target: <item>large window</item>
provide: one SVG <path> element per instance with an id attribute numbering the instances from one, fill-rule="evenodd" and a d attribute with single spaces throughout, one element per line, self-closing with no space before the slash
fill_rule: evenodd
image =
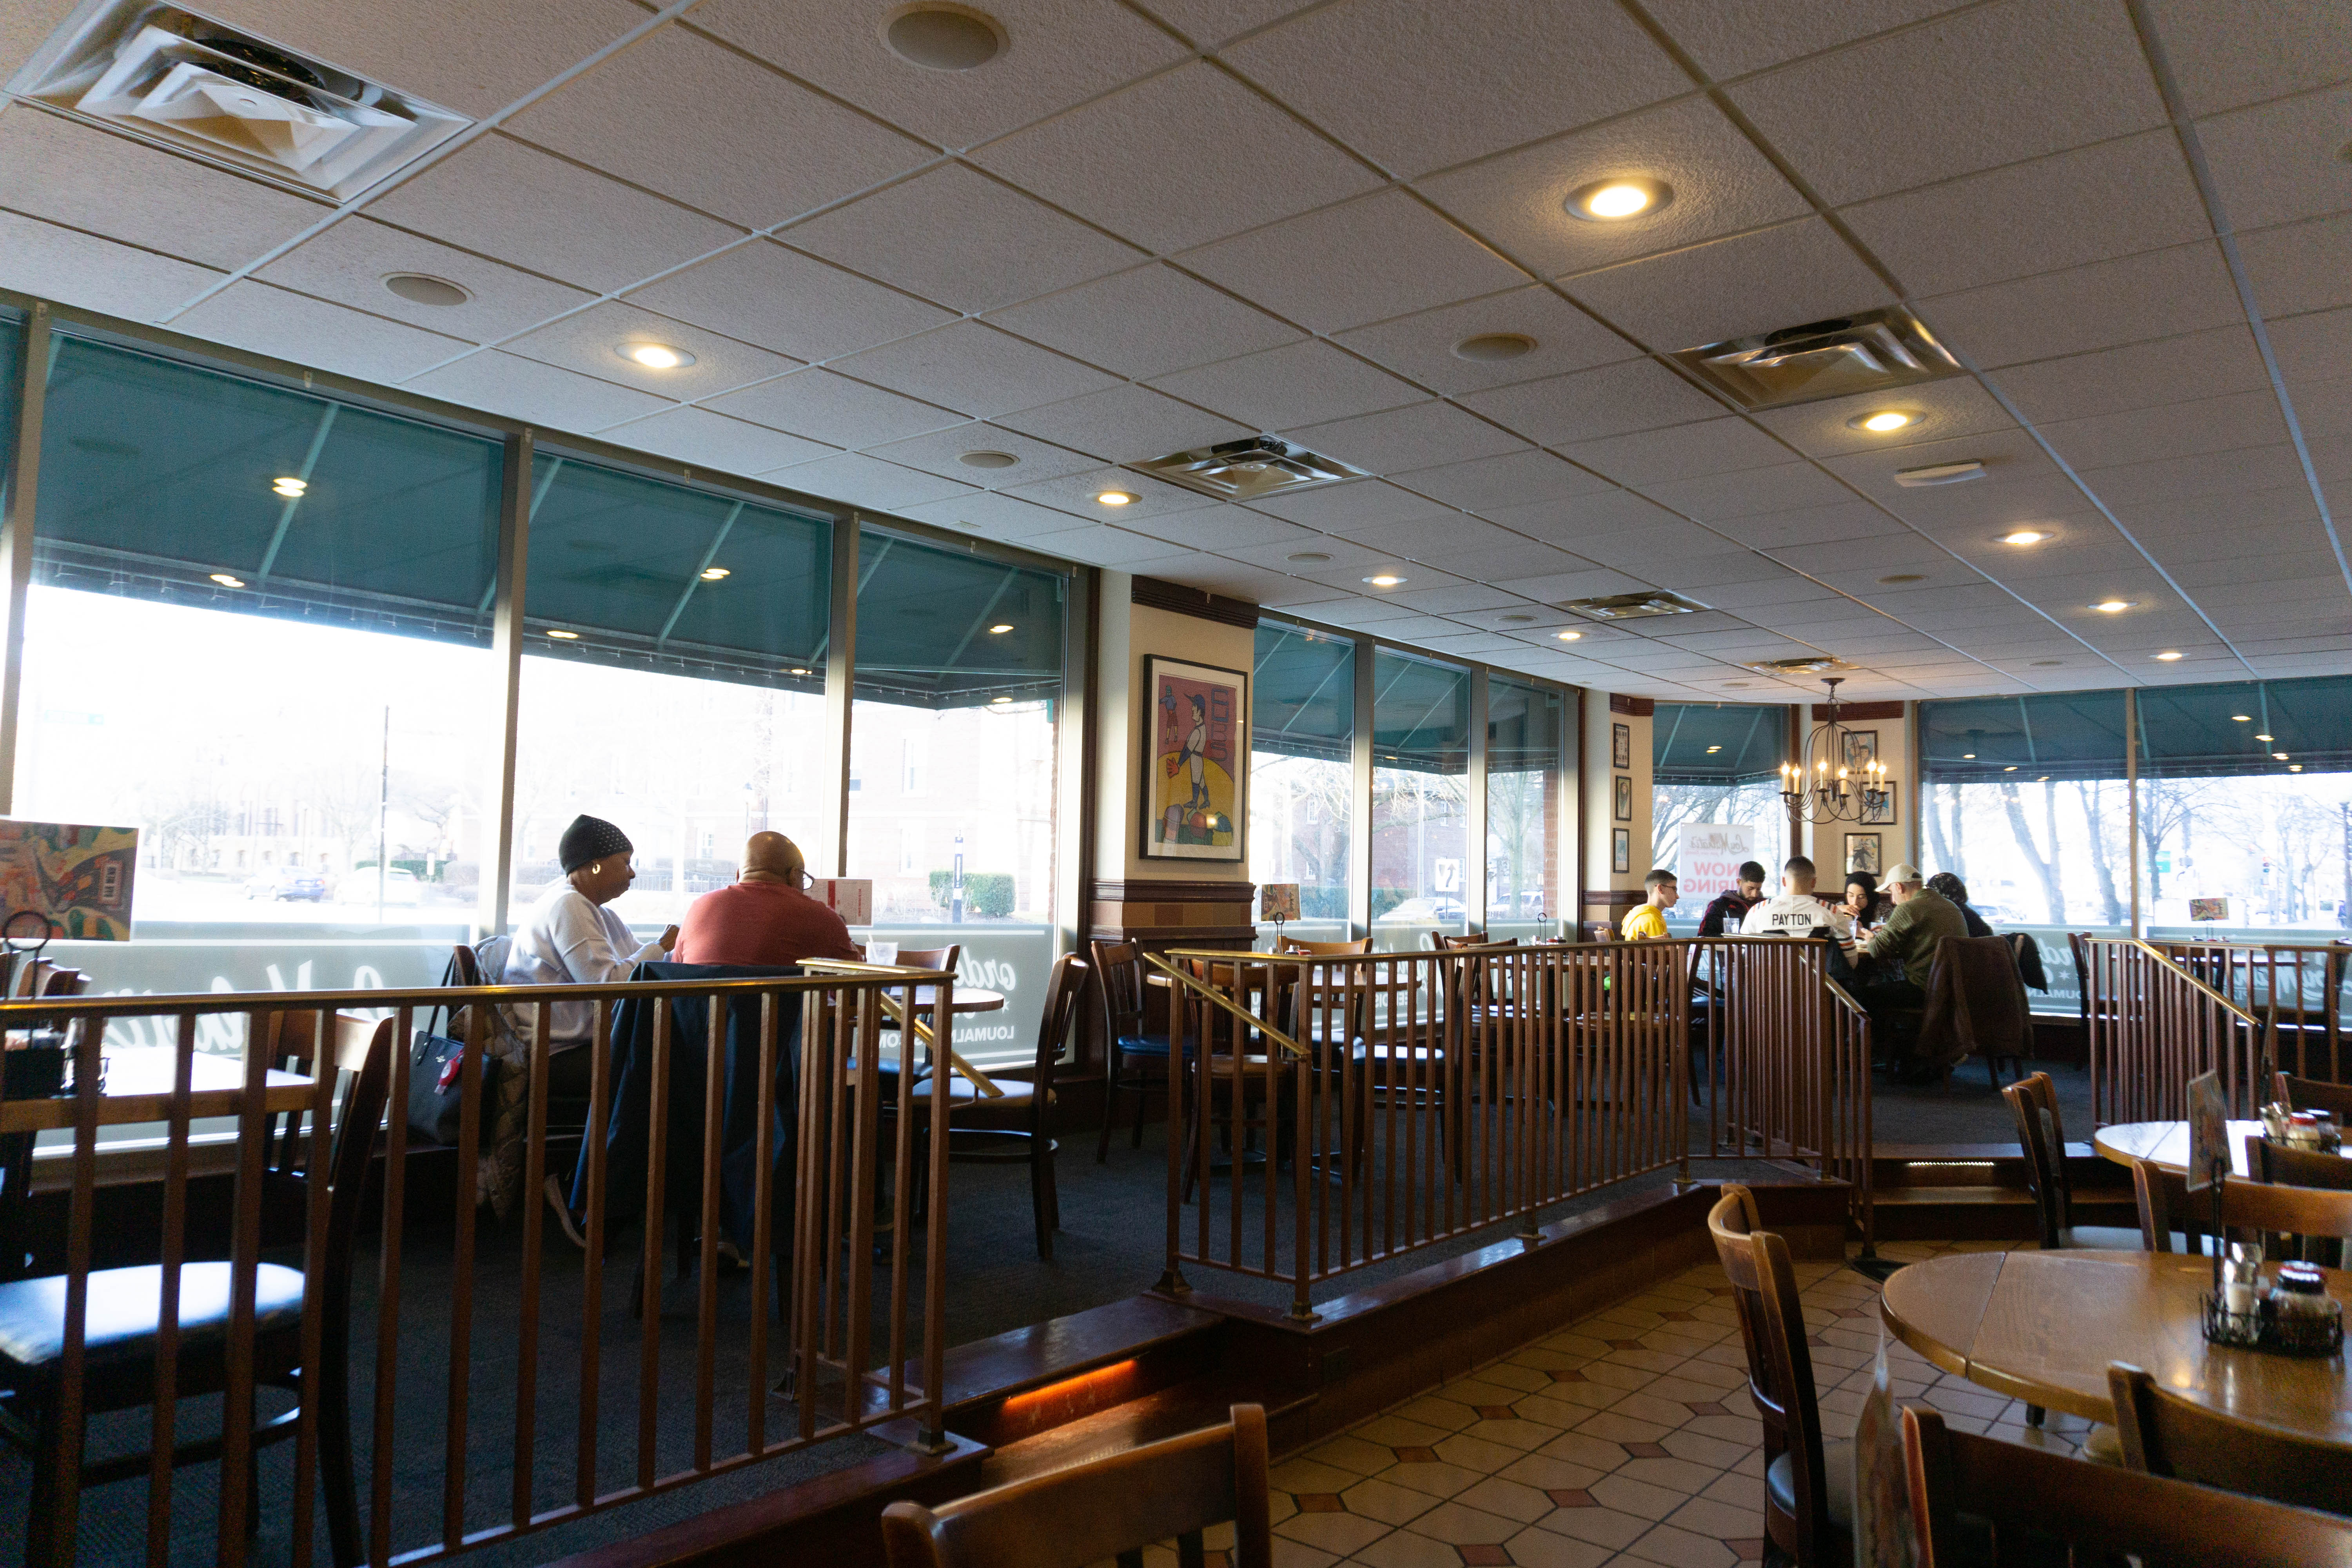
<path id="1" fill-rule="evenodd" d="M 1495 938 L 1548 935 L 1567 900 L 1560 876 L 1559 847 L 1564 838 L 1565 698 L 1561 690 L 1490 675 L 1488 681 L 1486 763 L 1486 885 L 1485 926 Z"/>
<path id="2" fill-rule="evenodd" d="M 1374 756 L 1371 836 L 1371 933 L 1381 949 L 1422 947 L 1429 931 L 1458 932 L 1465 928 L 1465 864 L 1470 776 L 1470 676 L 1467 669 L 1381 650 L 1373 658 Z"/>
<path id="3" fill-rule="evenodd" d="M 33 580 L 27 611 L 15 816 L 142 829 L 132 942 L 74 944 L 69 962 L 92 971 L 99 989 L 173 991 L 429 983 L 473 916 L 482 852 L 494 835 L 480 794 L 497 740 L 488 617 L 502 457 L 495 441 L 59 332 L 48 364 Z"/>
<path id="4" fill-rule="evenodd" d="M 1349 825 L 1353 813 L 1354 643 L 1270 621 L 1258 626 L 1255 659 L 1249 834 L 1251 876 L 1255 883 L 1298 883 L 1301 920 L 1286 924 L 1284 934 L 1314 941 L 1344 940 L 1349 936 Z"/>
<path id="5" fill-rule="evenodd" d="M 1066 615 L 1066 580 L 1058 574 L 1004 563 L 868 530 L 860 543 L 847 873 L 875 881 L 875 936 L 917 949 L 960 945 L 965 983 L 1007 994 L 1003 1012 L 958 1019 L 957 1047 L 976 1058 L 1033 1051 L 1047 973 L 1055 956 L 1055 787 Z"/>
<path id="6" fill-rule="evenodd" d="M 1696 930 L 1705 907 L 1725 885 L 1707 877 L 1702 866 L 1752 858 L 1767 868 L 1767 889 L 1776 886 L 1779 868 L 1790 853 L 1787 810 L 1780 792 L 1779 770 L 1785 759 L 1788 709 L 1777 706 L 1659 702 L 1653 719 L 1653 843 L 1649 865 L 1677 869 L 1683 875 L 1680 901 L 1667 914 L 1672 928 Z M 1746 853 L 1731 857 L 1717 850 L 1745 842 Z"/>

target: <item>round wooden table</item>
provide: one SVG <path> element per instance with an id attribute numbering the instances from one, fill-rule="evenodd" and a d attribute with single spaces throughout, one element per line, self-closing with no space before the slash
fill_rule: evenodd
<path id="1" fill-rule="evenodd" d="M 2173 1174 L 2186 1173 L 2189 1151 L 2189 1127 L 2185 1121 L 2109 1124 L 2094 1131 L 2094 1149 L 2105 1159 L 2128 1166 L 2141 1158 Z M 2228 1121 L 2226 1140 L 2235 1175 L 2252 1178 L 2245 1150 L 2246 1139 L 2262 1135 L 2264 1124 L 2253 1120 Z"/>
<path id="2" fill-rule="evenodd" d="M 2210 1259 L 2162 1254 L 2052 1250 L 1953 1254 L 1905 1267 L 1886 1280 L 1881 1301 L 1882 1318 L 1899 1339 L 1934 1364 L 2001 1394 L 2098 1422 L 2114 1422 L 2105 1373 L 2109 1362 L 2126 1362 L 2148 1371 L 2161 1386 L 2225 1412 L 2331 1442 L 2352 1446 L 2352 1391 L 2343 1358 L 2314 1360 L 2208 1345 L 2202 1338 L 2200 1298 L 2212 1279 Z M 2339 1302 L 2352 1303 L 2352 1275 L 2327 1269 L 2326 1287 Z"/>

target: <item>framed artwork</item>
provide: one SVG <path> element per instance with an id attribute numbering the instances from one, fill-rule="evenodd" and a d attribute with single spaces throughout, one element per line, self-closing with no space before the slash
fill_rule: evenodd
<path id="1" fill-rule="evenodd" d="M 1612 820 L 1629 823 L 1633 818 L 1633 802 L 1632 781 L 1629 775 L 1618 774 L 1613 779 L 1612 809 Z"/>
<path id="2" fill-rule="evenodd" d="M 2189 917 L 2191 921 L 2225 921 L 2228 918 L 2228 899 L 2223 898 L 2192 898 L 2189 900 Z"/>
<path id="3" fill-rule="evenodd" d="M 71 940 L 128 941 L 131 935 L 132 891 L 139 840 L 138 828 L 9 820 L 0 821 L 0 924 L 21 941 L 37 937 L 34 917 L 46 926 L 46 936 Z"/>
<path id="4" fill-rule="evenodd" d="M 1897 782 L 1890 780 L 1885 784 L 1885 794 L 1883 803 L 1874 805 L 1865 802 L 1861 820 L 1864 825 L 1882 826 L 1892 826 L 1897 823 Z"/>
<path id="5" fill-rule="evenodd" d="M 1145 661 L 1149 724 L 1146 734 L 1141 854 L 1144 858 L 1240 862 L 1245 859 L 1247 674 L 1150 655 Z"/>
<path id="6" fill-rule="evenodd" d="M 1850 777 L 1858 776 L 1864 764 L 1877 761 L 1879 757 L 1878 732 L 1874 731 L 1849 731 L 1844 733 L 1845 752 L 1843 763 Z"/>
<path id="7" fill-rule="evenodd" d="M 1612 870 L 1615 873 L 1625 873 L 1630 871 L 1630 830 L 1625 828 L 1614 828 L 1612 833 Z"/>
<path id="8" fill-rule="evenodd" d="M 1875 833 L 1848 833 L 1845 837 L 1845 872 L 1860 871 L 1877 876 L 1883 871 L 1882 836 Z"/>
<path id="9" fill-rule="evenodd" d="M 1612 766 L 1621 770 L 1630 770 L 1632 763 L 1631 727 L 1623 723 L 1612 723 Z"/>

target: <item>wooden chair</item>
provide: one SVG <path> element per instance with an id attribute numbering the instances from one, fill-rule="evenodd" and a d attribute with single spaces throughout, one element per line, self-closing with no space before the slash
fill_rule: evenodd
<path id="1" fill-rule="evenodd" d="M 1951 1430 L 1938 1412 L 1908 1405 L 1901 1412 L 1906 1491 L 1918 1568 L 1956 1568 L 1981 1563 L 2123 1563 L 2127 1553 L 2147 1568 L 2198 1568 L 2225 1563 L 2235 1568 L 2282 1568 L 2352 1561 L 2352 1520 L 2117 1467 L 2090 1464 L 2021 1444 Z"/>
<path id="2" fill-rule="evenodd" d="M 1607 943 L 1622 940 L 1621 926 L 1615 921 L 1600 921 L 1581 922 L 1582 941 L 1587 943 Z"/>
<path id="3" fill-rule="evenodd" d="M 1097 1154 L 1097 1163 L 1106 1163 L 1120 1093 L 1130 1092 L 1137 1097 L 1130 1146 L 1139 1150 L 1150 1097 L 1166 1094 L 1166 1063 L 1171 1049 L 1167 1033 L 1148 1033 L 1145 1021 L 1146 992 L 1142 945 L 1134 942 L 1113 942 L 1097 939 L 1091 942 L 1095 973 L 1102 1000 L 1105 1061 L 1105 1100 Z M 1140 1065 L 1129 1070 L 1130 1058 Z"/>
<path id="4" fill-rule="evenodd" d="M 1372 940 L 1369 938 L 1337 942 L 1310 942 L 1285 937 L 1277 950 L 1280 953 L 1310 956 L 1340 956 L 1368 954 L 1373 951 Z"/>
<path id="5" fill-rule="evenodd" d="M 2274 1074 L 2273 1098 L 2298 1110 L 2324 1110 L 2333 1115 L 2340 1126 L 2352 1126 L 2352 1086 L 2295 1077 L 2282 1070 Z"/>
<path id="6" fill-rule="evenodd" d="M 997 1141 L 1013 1145 L 1003 1149 L 950 1146 L 951 1162 L 993 1163 L 1024 1162 L 1029 1165 L 1037 1246 L 1040 1259 L 1052 1260 L 1054 1234 L 1058 1227 L 1058 1201 L 1055 1163 L 1058 1146 L 1051 1132 L 1055 1072 L 1070 1037 L 1079 1002 L 1087 989 L 1091 968 L 1074 953 L 1056 959 L 1046 986 L 1032 1075 L 1025 1086 L 997 1080 L 1005 1092 L 1000 1099 L 982 1100 L 975 1087 L 960 1075 L 950 1076 L 949 1117 L 952 1130 L 957 1113 L 985 1106 L 994 1114 L 1026 1110 L 1027 1129 L 958 1129 L 966 1140 Z M 917 1083 L 918 1106 L 927 1105 L 925 1086 Z"/>
<path id="7" fill-rule="evenodd" d="M 394 1021 L 368 1022 L 338 1014 L 330 1034 L 334 1068 L 353 1074 L 329 1158 L 329 1218 L 321 1258 L 320 1405 L 315 1422 L 333 1560 L 341 1568 L 364 1562 L 353 1468 L 349 1392 L 351 1290 L 361 1204 L 389 1089 Z M 148 1477 L 152 1457 L 143 1452 L 92 1462 L 65 1453 L 58 1375 L 63 1347 L 67 1279 L 51 1275 L 0 1286 L 0 1435 L 35 1456 L 26 1562 L 36 1565 L 71 1561 L 74 1543 L 50 1540 L 54 1478 L 68 1462 L 77 1465 L 82 1488 Z M 89 1277 L 82 1402 L 85 1415 L 152 1405 L 163 1269 L 151 1265 L 93 1271 Z M 226 1393 L 233 1264 L 215 1261 L 182 1264 L 175 1392 L 180 1400 Z M 264 1261 L 255 1286 L 253 1362 L 257 1384 L 300 1390 L 304 1271 Z M 297 1436 L 299 1409 L 255 1426 L 254 1449 Z M 219 1458 L 223 1441 L 216 1436 L 179 1444 L 169 1458 L 174 1468 Z"/>
<path id="8" fill-rule="evenodd" d="M 1456 949 L 1487 945 L 1490 940 L 1485 931 L 1474 931 L 1456 935 L 1433 931 L 1427 933 L 1432 950 L 1443 952 Z"/>
<path id="9" fill-rule="evenodd" d="M 2125 1363 L 2112 1363 L 2107 1373 L 2125 1465 L 2130 1469 L 2337 1514 L 2352 1514 L 2352 1448 L 2234 1416 L 2165 1389 L 2146 1371 Z"/>
<path id="10" fill-rule="evenodd" d="M 1228 1422 L 1005 1485 L 933 1508 L 905 1501 L 891 1503 L 881 1517 L 888 1568 L 1075 1568 L 1115 1557 L 1122 1568 L 1141 1568 L 1144 1547 L 1173 1536 L 1183 1568 L 1201 1568 L 1204 1527 L 1231 1521 L 1234 1527 L 1232 1568 L 1272 1568 L 1266 1425 L 1261 1405 L 1234 1405 Z"/>
<path id="11" fill-rule="evenodd" d="M 2220 1222 L 2225 1232 L 2261 1237 L 2272 1258 L 2301 1256 L 2301 1246 L 2315 1241 L 2352 1239 L 2352 1192 L 2271 1184 L 2230 1176 L 2223 1184 Z M 2201 1255 L 2213 1222 L 2210 1193 L 2188 1194 L 2185 1178 L 2142 1160 L 2134 1162 L 2134 1179 L 2144 1244 L 2147 1251 L 2171 1253 L 2176 1231 L 2184 1238 L 2182 1250 Z"/>
<path id="12" fill-rule="evenodd" d="M 1197 1054 L 1188 1041 L 1187 1064 L 1192 1080 L 1191 1103 L 1197 1107 L 1206 1096 L 1208 1112 L 1238 1171 L 1253 1133 L 1265 1134 L 1267 1158 L 1278 1158 L 1291 1128 L 1282 1113 L 1283 1090 L 1292 1081 L 1287 1072 L 1276 1068 L 1275 1095 L 1265 1093 L 1266 1054 L 1275 1047 L 1251 1026 L 1204 1000 L 1200 1016 L 1202 1037 Z M 1195 979 L 1222 993 L 1238 1007 L 1297 1037 L 1294 1000 L 1300 984 L 1299 967 L 1259 963 L 1225 963 L 1186 959 L 1185 965 Z M 1181 1192 L 1189 1203 L 1201 1174 L 1198 1144 L 1187 1137 Z M 1234 1083 L 1238 1077 L 1241 1105 L 1235 1110 Z"/>
<path id="13" fill-rule="evenodd" d="M 2001 1090 L 2015 1118 L 2029 1186 L 2038 1205 L 2042 1247 L 2137 1251 L 2144 1249 L 2141 1235 L 2125 1227 L 2076 1226 L 2071 1214 L 2071 1185 L 2066 1175 L 2063 1124 L 2053 1081 L 2046 1072 L 2037 1072 Z"/>
<path id="14" fill-rule="evenodd" d="M 1755 1200 L 1748 1187 L 1730 1183 L 1709 1215 L 1708 1226 L 1721 1264 L 1732 1286 L 1750 1372 L 1749 1392 L 1762 1422 L 1766 1467 L 1766 1526 L 1770 1542 L 1803 1568 L 1851 1562 L 1853 1511 L 1853 1445 L 1823 1441 L 1804 1320 L 1790 1256 L 1782 1237 L 1762 1229 Z"/>

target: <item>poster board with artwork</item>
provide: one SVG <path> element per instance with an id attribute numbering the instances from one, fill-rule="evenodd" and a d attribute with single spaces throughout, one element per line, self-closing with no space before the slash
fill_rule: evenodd
<path id="1" fill-rule="evenodd" d="M 1736 886 L 1740 864 L 1755 858 L 1757 830 L 1753 826 L 1710 823 L 1685 823 L 1678 826 L 1675 864 L 1684 901 L 1707 901 Z"/>
<path id="2" fill-rule="evenodd" d="M 1245 858 L 1247 763 L 1247 675 L 1240 672 L 1152 656 L 1145 658 L 1145 745 L 1141 853 L 1143 858 L 1239 862 Z"/>
<path id="3" fill-rule="evenodd" d="M 1620 827 L 1612 830 L 1612 873 L 1626 873 L 1630 871 L 1630 830 Z"/>
<path id="4" fill-rule="evenodd" d="M 1264 922 L 1285 922 L 1301 919 L 1301 885 L 1297 883 L 1265 883 L 1259 887 L 1260 905 L 1259 920 Z"/>
<path id="5" fill-rule="evenodd" d="M 1865 872 L 1874 876 L 1881 875 L 1884 868 L 1882 836 L 1876 833 L 1850 833 L 1845 836 L 1845 873 Z"/>
<path id="6" fill-rule="evenodd" d="M 71 940 L 128 941 L 131 935 L 132 892 L 138 846 L 137 828 L 8 820 L 0 820 L 0 914 L 12 919 L 30 910 L 47 920 L 52 936 Z M 11 927 L 20 937 L 32 934 L 30 919 Z"/>

